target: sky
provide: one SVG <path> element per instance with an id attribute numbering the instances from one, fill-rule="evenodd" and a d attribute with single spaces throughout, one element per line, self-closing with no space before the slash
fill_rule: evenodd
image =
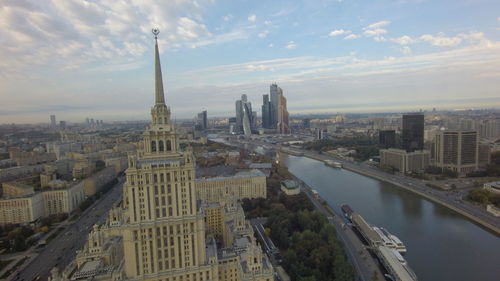
<path id="1" fill-rule="evenodd" d="M 167 0 L 0 0 L 0 123 L 49 122 L 49 115 L 56 114 L 58 121 L 81 122 L 87 117 L 112 121 L 148 119 L 154 97 L 153 26 L 160 29 L 159 42 L 166 99 L 172 111 L 173 118 L 190 118 L 202 110 L 208 110 L 209 117 L 234 115 L 235 101 L 245 93 L 260 116 L 263 94 L 269 93 L 269 85 L 275 82 L 284 90 L 290 114 L 315 113 L 397 112 L 424 109 L 500 108 L 500 0 L 396 0 L 392 1 L 318 0 L 291 1 L 269 0 Z"/>

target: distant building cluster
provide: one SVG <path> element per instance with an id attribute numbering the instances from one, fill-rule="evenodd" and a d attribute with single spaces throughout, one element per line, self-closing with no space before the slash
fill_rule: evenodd
<path id="1" fill-rule="evenodd" d="M 246 93 L 242 95 L 240 100 L 236 100 L 235 107 L 236 116 L 232 118 L 229 118 L 229 131 L 233 134 L 242 134 L 248 137 L 253 134 L 266 132 L 270 133 L 285 134 L 290 134 L 289 115 L 287 109 L 287 100 L 283 94 L 283 90 L 274 83 L 270 87 L 270 94 L 263 95 L 263 104 L 261 110 L 262 116 L 260 125 L 257 115 L 257 112 L 252 110 L 252 104 L 248 101 Z"/>
<path id="2" fill-rule="evenodd" d="M 500 122 L 493 120 L 453 119 L 445 122 L 440 126 L 432 125 L 425 129 L 425 121 L 423 112 L 415 114 L 404 114 L 402 120 L 401 137 L 399 143 L 395 129 L 379 129 L 380 162 L 381 166 L 391 167 L 400 172 L 407 173 L 423 172 L 430 166 L 456 173 L 460 176 L 464 176 L 479 171 L 491 162 L 491 149 L 493 145 L 491 141 L 500 138 Z"/>

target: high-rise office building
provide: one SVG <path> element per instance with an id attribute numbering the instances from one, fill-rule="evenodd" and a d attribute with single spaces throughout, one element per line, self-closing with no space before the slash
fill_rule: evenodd
<path id="1" fill-rule="evenodd" d="M 207 111 L 205 110 L 197 114 L 196 123 L 196 128 L 200 130 L 205 130 L 208 128 L 208 124 Z"/>
<path id="2" fill-rule="evenodd" d="M 287 108 L 286 99 L 282 93 L 279 95 L 278 104 L 278 112 L 277 129 L 277 133 L 282 134 L 288 134 L 290 133 L 289 122 L 289 118 Z"/>
<path id="3" fill-rule="evenodd" d="M 451 130 L 439 132 L 436 136 L 434 145 L 435 163 L 437 167 L 449 169 L 456 172 L 461 175 L 465 175 L 478 169 L 479 155 L 478 146 L 479 148 L 479 140 L 477 131 L 452 131 Z"/>
<path id="4" fill-rule="evenodd" d="M 383 130 L 379 131 L 379 147 L 382 148 L 395 148 L 396 144 L 396 137 L 395 130 Z"/>
<path id="5" fill-rule="evenodd" d="M 424 149 L 424 114 L 403 114 L 402 131 L 402 148 L 408 152 L 412 152 L 416 150 L 420 150 Z"/>
<path id="6" fill-rule="evenodd" d="M 288 118 L 288 113 L 287 108 L 286 99 L 283 94 L 283 90 L 279 87 L 278 87 L 276 83 L 272 83 L 270 87 L 270 96 L 271 96 L 269 105 L 269 109 L 270 113 L 269 116 L 269 128 L 273 128 L 276 129 L 276 132 L 282 134 L 286 134 L 290 133 Z M 266 97 L 264 97 L 264 102 L 263 109 L 266 102 Z"/>
<path id="7" fill-rule="evenodd" d="M 236 116 L 236 129 L 237 133 L 243 132 L 247 136 L 251 135 L 251 134 L 254 129 L 255 122 L 251 104 L 247 99 L 247 97 L 244 93 L 239 101 L 238 99 L 235 104 Z"/>
<path id="8" fill-rule="evenodd" d="M 56 128 L 57 124 L 56 126 L 56 116 L 54 115 L 50 115 L 50 120 L 51 128 Z"/>
<path id="9" fill-rule="evenodd" d="M 271 127 L 275 129 L 278 121 L 278 108 L 279 96 L 282 95 L 282 88 L 278 87 L 276 83 L 274 83 L 270 85 L 270 112 L 271 110 L 270 119 Z"/>
<path id="10" fill-rule="evenodd" d="M 266 129 L 268 129 L 272 128 L 271 125 L 271 106 L 268 93 L 263 95 L 262 115 L 262 127 Z"/>

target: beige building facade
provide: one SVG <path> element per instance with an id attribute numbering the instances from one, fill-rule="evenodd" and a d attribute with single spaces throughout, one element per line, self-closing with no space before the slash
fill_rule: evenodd
<path id="1" fill-rule="evenodd" d="M 69 214 L 77 208 L 85 199 L 84 189 L 83 186 L 83 182 L 82 182 L 63 188 L 42 191 L 44 204 L 45 212 L 46 216 L 58 214 Z"/>
<path id="2" fill-rule="evenodd" d="M 44 206 L 43 197 L 41 193 L 36 193 L 31 195 L 23 197 L 13 198 L 8 198 L 0 199 L 0 225 L 11 224 L 27 224 L 36 221 L 44 216 Z"/>
<path id="3" fill-rule="evenodd" d="M 436 134 L 435 143 L 434 141 L 435 160 L 435 164 L 437 167 L 449 169 L 456 172 L 460 175 L 464 175 L 477 170 L 479 166 L 479 137 L 477 131 L 443 131 Z"/>
<path id="4" fill-rule="evenodd" d="M 266 176 L 260 171 L 255 169 L 248 172 L 242 172 L 230 177 L 218 177 L 202 179 L 196 179 L 196 192 L 199 199 L 208 203 L 215 202 L 219 202 L 229 198 L 241 199 L 246 198 L 252 199 L 255 198 L 266 198 L 267 194 L 266 183 Z"/>
<path id="5" fill-rule="evenodd" d="M 430 152 L 425 150 L 419 150 L 412 152 L 407 152 L 406 150 L 389 148 L 391 149 L 382 149 L 379 151 L 380 155 L 380 166 L 388 166 L 393 168 L 398 171 L 403 173 L 418 172 L 423 171 L 429 166 L 430 160 Z"/>

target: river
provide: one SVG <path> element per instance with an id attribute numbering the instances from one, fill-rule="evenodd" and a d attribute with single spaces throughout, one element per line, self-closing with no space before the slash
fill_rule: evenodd
<path id="1" fill-rule="evenodd" d="M 405 244 L 408 251 L 404 257 L 416 274 L 420 281 L 500 281 L 500 239 L 494 234 L 484 229 L 473 222 L 451 210 L 389 183 L 377 180 L 342 169 L 338 169 L 326 166 L 323 162 L 304 157 L 300 157 L 279 153 L 277 160 L 283 165 L 287 166 L 290 172 L 318 191 L 321 197 L 326 200 L 337 213 L 341 215 L 340 204 L 348 203 L 354 211 L 360 214 L 371 224 L 383 227 L 400 238 Z M 258 146 L 246 147 L 275 158 L 275 153 Z"/>

